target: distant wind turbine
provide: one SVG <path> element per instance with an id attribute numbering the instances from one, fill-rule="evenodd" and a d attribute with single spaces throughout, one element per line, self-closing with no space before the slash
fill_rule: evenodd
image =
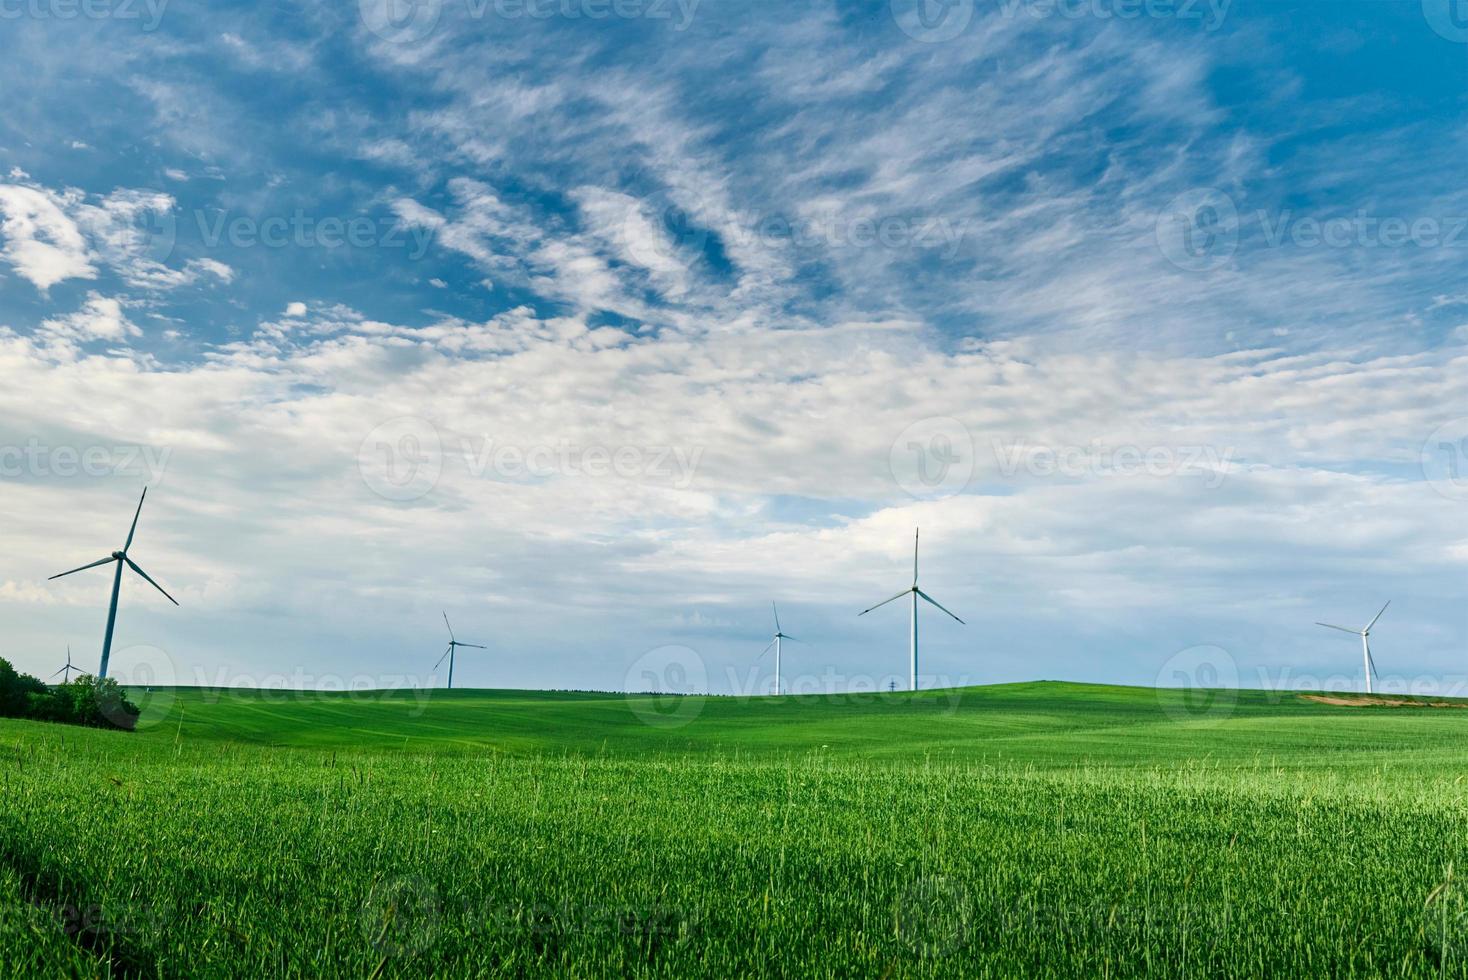
<path id="1" fill-rule="evenodd" d="M 444 611 L 443 616 L 451 638 L 445 653 L 435 665 L 436 671 L 446 658 L 449 663 L 449 670 L 447 688 L 452 690 L 456 648 L 460 647 L 480 649 L 487 649 L 484 646 L 457 641 L 451 626 Z"/>
<path id="2" fill-rule="evenodd" d="M 53 580 L 111 562 L 116 562 L 114 578 L 98 678 L 106 678 L 117 613 L 123 566 L 128 566 L 177 606 L 177 601 L 170 595 L 128 556 L 128 550 L 132 545 L 140 513 L 147 491 L 145 487 L 123 549 L 114 552 L 109 556 L 67 572 L 52 576 L 47 580 Z"/>
<path id="3" fill-rule="evenodd" d="M 775 693 L 777 697 L 781 692 L 781 639 L 797 640 L 795 637 L 783 633 L 778 616 L 778 609 L 772 601 L 772 607 L 776 629 L 773 639 L 760 655 L 760 659 L 773 648 L 775 652 Z"/>
<path id="4" fill-rule="evenodd" d="M 910 690 L 917 691 L 918 657 L 918 598 L 925 600 L 962 624 L 965 622 L 948 610 L 918 587 L 918 528 L 915 532 L 914 545 L 914 572 L 913 583 L 909 588 L 886 600 L 862 611 L 859 615 L 863 615 L 905 596 L 910 596 L 911 603 L 910 654 Z"/>
<path id="5" fill-rule="evenodd" d="M 1363 653 L 1366 693 L 1372 694 L 1372 676 L 1379 677 L 1371 653 L 1369 643 L 1370 632 L 1390 605 L 1390 599 L 1365 628 L 1358 630 L 1321 622 L 1316 623 L 1320 626 L 1338 630 L 1360 636 L 1363 646 Z"/>
<path id="6" fill-rule="evenodd" d="M 69 643 L 67 649 L 67 657 L 65 666 L 53 674 L 48 680 L 52 679 L 59 674 L 66 674 L 63 678 L 63 684 L 69 683 L 69 673 L 74 670 L 81 674 L 80 669 L 75 667 L 70 660 L 71 654 Z"/>

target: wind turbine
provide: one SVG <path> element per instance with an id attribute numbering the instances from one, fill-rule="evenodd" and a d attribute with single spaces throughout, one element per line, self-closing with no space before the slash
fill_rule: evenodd
<path id="1" fill-rule="evenodd" d="M 63 684 L 69 683 L 69 673 L 75 669 L 80 675 L 80 669 L 75 667 L 70 661 L 71 653 L 70 647 L 68 643 L 67 650 L 67 657 L 65 666 L 53 674 L 48 680 L 54 679 L 57 674 L 66 674 L 63 678 Z"/>
<path id="2" fill-rule="evenodd" d="M 771 642 L 760 655 L 760 659 L 773 648 L 775 652 L 775 693 L 777 697 L 781 692 L 781 639 L 788 639 L 796 640 L 795 637 L 783 633 L 778 616 L 778 609 L 772 601 L 776 631 Z"/>
<path id="3" fill-rule="evenodd" d="M 451 638 L 445 653 L 435 665 L 436 671 L 446 658 L 449 662 L 449 670 L 447 688 L 452 690 L 455 655 L 456 649 L 460 647 L 486 649 L 484 646 L 457 641 L 444 611 L 444 619 Z"/>
<path id="4" fill-rule="evenodd" d="M 1363 646 L 1363 653 L 1366 693 L 1372 694 L 1372 675 L 1378 676 L 1369 645 L 1369 638 L 1371 630 L 1390 605 L 1389 600 L 1365 628 L 1358 630 L 1325 623 L 1317 622 L 1319 626 L 1338 630 L 1360 636 Z"/>
<path id="5" fill-rule="evenodd" d="M 911 607 L 910 652 L 910 690 L 917 691 L 918 655 L 918 598 L 925 600 L 962 624 L 965 622 L 948 610 L 918 587 L 918 528 L 915 532 L 914 545 L 914 578 L 911 586 L 894 596 L 862 611 L 859 615 L 863 615 L 905 596 L 910 596 Z"/>
<path id="6" fill-rule="evenodd" d="M 114 561 L 116 566 L 98 678 L 106 678 L 116 618 L 124 564 L 129 567 L 177 606 L 177 601 L 128 557 L 128 550 L 132 545 L 139 517 L 147 491 L 145 486 L 123 550 L 113 552 L 109 556 L 67 572 L 52 576 L 47 580 L 53 580 Z"/>

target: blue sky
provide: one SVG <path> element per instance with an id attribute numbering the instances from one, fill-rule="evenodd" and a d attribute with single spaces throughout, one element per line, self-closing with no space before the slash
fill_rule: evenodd
<path id="1" fill-rule="evenodd" d="M 1248 686 L 1358 683 L 1359 653 L 1314 620 L 1361 622 L 1395 599 L 1374 640 L 1382 673 L 1397 685 L 1468 682 L 1468 363 L 1467 14 L 1444 1 L 1323 3 L 958 0 L 778 4 L 683 0 L 452 0 L 395 6 L 96 4 L 79 17 L 61 0 L 0 6 L 0 333 L 0 495 L 8 545 L 0 576 L 0 656 L 47 674 L 67 644 L 92 661 L 105 619 L 106 575 L 45 578 L 118 547 L 138 491 L 152 484 L 135 556 L 183 605 L 126 585 L 113 672 L 150 671 L 186 683 L 431 684 L 445 607 L 464 636 L 492 647 L 459 662 L 460 685 L 624 688 L 671 661 L 715 692 L 759 690 L 771 598 L 804 645 L 786 649 L 786 679 L 812 688 L 875 685 L 905 674 L 906 616 L 896 604 L 859 620 L 854 613 L 906 585 L 913 526 L 924 526 L 923 585 L 970 625 L 924 620 L 925 683 L 981 683 L 1045 677 L 1171 684 L 1203 660 Z"/>

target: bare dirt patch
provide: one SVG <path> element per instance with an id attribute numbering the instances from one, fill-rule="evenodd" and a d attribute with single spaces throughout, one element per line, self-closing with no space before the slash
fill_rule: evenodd
<path id="1" fill-rule="evenodd" d="M 1300 699 L 1334 706 L 1351 707 L 1437 708 L 1448 708 L 1461 709 L 1468 708 L 1468 703 L 1444 701 L 1417 700 L 1404 698 L 1369 695 L 1340 695 L 1300 694 Z"/>

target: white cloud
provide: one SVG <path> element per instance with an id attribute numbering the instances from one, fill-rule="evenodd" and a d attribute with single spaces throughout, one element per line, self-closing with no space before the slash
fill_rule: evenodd
<path id="1" fill-rule="evenodd" d="M 75 223 L 66 213 L 66 199 L 34 187 L 17 185 L 0 185 L 0 235 L 5 241 L 0 256 L 14 266 L 18 274 L 43 291 L 69 278 L 93 279 L 97 276 L 86 242 Z"/>
<path id="2" fill-rule="evenodd" d="M 602 245 L 621 261 L 648 271 L 669 298 L 680 298 L 688 289 L 687 261 L 679 254 L 678 245 L 662 227 L 661 215 L 649 209 L 645 203 L 628 195 L 595 187 L 581 187 L 570 195 L 578 204 L 593 234 L 601 240 Z"/>
<path id="3" fill-rule="evenodd" d="M 174 288 L 233 280 L 229 265 L 179 254 L 167 234 L 178 202 L 159 190 L 39 191 L 81 235 L 75 265 L 33 264 L 65 278 L 112 271 L 126 288 L 0 338 L 0 448 L 41 437 L 66 446 L 144 442 L 177 450 L 146 540 L 179 588 L 198 639 L 186 661 L 312 659 L 346 647 L 394 666 L 442 599 L 482 613 L 535 662 L 495 662 L 502 681 L 618 683 L 617 657 L 671 623 L 713 659 L 778 592 L 833 639 L 811 658 L 860 662 L 889 626 L 851 616 L 901 573 L 913 523 L 933 532 L 925 572 L 956 611 L 988 615 L 984 634 L 934 631 L 933 657 L 990 678 L 1048 673 L 1151 681 L 1137 644 L 1236 637 L 1240 659 L 1310 655 L 1306 608 L 1382 588 L 1422 598 L 1400 627 L 1402 657 L 1449 663 L 1464 553 L 1461 508 L 1424 479 L 1421 441 L 1468 400 L 1453 251 L 1265 248 L 1248 221 L 1236 252 L 1202 273 L 1174 267 L 1157 244 L 1157 215 L 1180 191 L 1216 186 L 1249 214 L 1317 197 L 1349 210 L 1377 199 L 1395 215 L 1463 213 L 1466 195 L 1432 180 L 1462 156 L 1456 129 L 1343 142 L 1329 134 L 1291 150 L 1286 187 L 1270 132 L 1220 126 L 1211 80 L 1236 49 L 1178 34 L 1163 41 L 1062 19 L 978 18 L 960 43 L 913 45 L 819 6 L 774 18 L 711 11 L 706 30 L 623 57 L 607 34 L 557 22 L 460 41 L 451 11 L 430 43 L 370 49 L 381 92 L 430 94 L 399 117 L 335 84 L 310 85 L 291 119 L 253 117 L 229 86 L 240 70 L 279 71 L 261 23 L 240 20 L 199 35 L 196 51 L 233 67 L 219 79 L 121 71 L 148 106 L 136 129 L 245 212 L 289 193 L 299 164 L 252 135 L 287 124 L 312 153 L 347 160 L 320 189 L 392 212 L 474 270 L 453 280 L 518 292 L 524 305 L 480 319 L 444 316 L 414 328 L 334 304 L 331 261 L 304 295 L 249 332 L 250 291 L 224 291 L 238 341 L 219 347 L 193 328 L 169 333 L 203 360 L 161 364 L 123 347 Z M 117 481 L 6 484 L 25 584 L 56 571 L 27 556 L 108 537 Z M 433 493 L 406 504 L 382 499 L 364 482 L 359 454 L 374 426 L 404 416 L 430 423 L 443 472 Z M 973 475 L 966 494 L 932 502 L 909 498 L 889 469 L 907 427 L 939 415 L 967 426 Z M 499 473 L 475 454 L 494 449 L 681 451 L 688 474 Z M 1166 476 L 1107 472 L 1117 448 L 1225 453 L 1229 466 Z M 943 231 L 935 246 L 862 244 L 854 226 L 891 220 Z M 1035 448 L 1067 455 L 1074 473 L 1005 463 Z M 446 288 L 420 266 L 393 284 Z M 148 628 L 146 607 L 129 608 L 129 630 Z M 464 301 L 458 294 L 418 296 L 419 306 Z M 1342 172 L 1367 180 L 1353 202 Z M 282 649 L 237 638 L 270 634 Z"/>
<path id="4" fill-rule="evenodd" d="M 219 35 L 220 45 L 228 55 L 245 68 L 256 71 L 286 72 L 298 75 L 309 73 L 313 61 L 310 50 L 277 35 L 269 39 L 264 50 L 237 33 L 227 31 Z"/>
<path id="5" fill-rule="evenodd" d="M 226 284 L 233 282 L 235 278 L 235 272 L 231 267 L 222 262 L 209 258 L 198 258 L 188 260 L 185 264 L 182 276 L 179 280 L 179 284 L 193 284 L 205 277 L 211 277 L 221 283 Z"/>
<path id="6" fill-rule="evenodd" d="M 192 258 L 177 266 L 169 266 L 176 246 L 176 202 L 170 195 L 155 191 L 119 188 L 104 196 L 91 197 L 76 189 L 57 192 L 34 186 L 0 185 L 0 236 L 5 240 L 0 256 L 12 263 L 20 274 L 44 290 L 68 278 L 96 279 L 99 264 L 119 276 L 128 286 L 163 292 L 211 279 L 224 284 L 234 280 L 233 269 L 214 258 Z"/>
<path id="7" fill-rule="evenodd" d="M 82 309 L 62 317 L 44 320 L 41 329 L 42 333 L 57 339 L 82 342 L 99 340 L 114 341 L 124 341 L 130 337 L 141 336 L 141 330 L 126 317 L 121 302 L 117 299 L 90 292 Z"/>
<path id="8" fill-rule="evenodd" d="M 0 583 L 0 603 L 14 603 L 36 605 L 46 605 L 57 604 L 62 601 L 53 591 L 47 588 L 45 582 L 18 582 L 11 579 Z"/>
<path id="9" fill-rule="evenodd" d="M 214 352 L 201 365 L 165 367 L 93 354 L 58 360 L 20 337 L 0 338 L 0 376 L 31 379 L 0 390 L 6 444 L 62 426 L 71 445 L 141 443 L 173 452 L 147 545 L 200 624 L 256 615 L 308 623 L 324 605 L 387 636 L 424 593 L 451 605 L 513 604 L 533 619 L 552 610 L 565 630 L 617 621 L 618 601 L 698 633 L 777 593 L 810 616 L 835 617 L 886 593 L 916 522 L 932 533 L 924 568 L 945 605 L 1012 624 L 1056 618 L 1099 628 L 1121 616 L 1173 615 L 1180 605 L 1274 628 L 1307 604 L 1334 601 L 1345 568 L 1370 569 L 1374 586 L 1431 595 L 1463 567 L 1438 530 L 1461 506 L 1394 472 L 1415 459 L 1446 405 L 1468 403 L 1468 352 L 1364 360 L 1261 352 L 1210 358 L 1082 353 L 1026 341 L 949 354 L 925 351 L 913 330 L 856 324 L 846 329 L 649 338 L 516 310 L 480 324 L 451 320 L 414 330 L 337 308 Z M 958 417 L 973 435 L 974 474 L 968 494 L 931 502 L 910 499 L 888 469 L 895 441 L 908 425 L 932 414 Z M 439 481 L 426 497 L 400 505 L 373 492 L 371 433 L 403 416 L 427 421 Z M 35 555 L 90 548 L 111 527 L 57 526 L 46 514 L 98 512 L 116 489 L 62 486 L 13 496 L 23 535 L 48 538 Z M 1116 474 L 1088 461 L 1122 445 L 1172 451 L 1211 446 L 1234 462 L 1220 486 L 1205 472 Z M 64 336 L 124 338 L 134 333 L 117 303 L 93 295 L 82 312 L 48 327 Z M 1005 472 L 1004 451 L 1017 442 L 1077 452 L 1078 473 Z M 550 470 L 530 473 L 494 456 L 544 451 Z M 586 471 L 598 452 L 613 460 L 621 449 L 635 465 L 629 473 Z M 54 571 L 27 557 L 12 575 L 35 582 Z M 1003 677 L 1040 670 L 1035 661 L 1000 662 L 991 667 Z M 817 521 L 773 510 L 775 500 L 806 502 Z M 578 677 L 614 687 L 620 678 L 581 662 Z M 224 590 L 231 565 L 251 568 L 247 587 Z M 351 553 L 353 562 L 323 567 L 319 555 Z M 361 549 L 385 536 L 413 547 Z M 1248 596 L 1267 591 L 1277 599 L 1251 607 Z"/>

